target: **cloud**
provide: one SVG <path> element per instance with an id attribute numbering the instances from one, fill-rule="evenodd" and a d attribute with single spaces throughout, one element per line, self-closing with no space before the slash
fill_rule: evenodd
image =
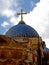
<path id="1" fill-rule="evenodd" d="M 10 22 L 11 23 L 14 25 L 16 25 L 18 23 L 18 19 L 15 17 L 11 17 Z"/>
<path id="2" fill-rule="evenodd" d="M 47 46 L 49 49 L 49 38 L 45 39 L 44 40 L 46 44 L 46 48 Z"/>
<path id="3" fill-rule="evenodd" d="M 11 0 L 0 0 L 0 13 L 4 10 L 10 7 L 11 3 Z"/>
<path id="4" fill-rule="evenodd" d="M 2 16 L 9 17 L 9 18 L 13 16 L 15 15 L 13 14 L 16 14 L 20 7 L 18 7 L 18 0 L 1 0 L 0 3 L 0 15 Z M 15 12 L 15 7 L 17 10 Z"/>
<path id="5" fill-rule="evenodd" d="M 5 27 L 9 25 L 9 22 L 8 24 L 5 20 L 1 25 L 1 26 Z"/>
<path id="6" fill-rule="evenodd" d="M 14 16 L 15 12 L 15 11 L 7 9 L 3 11 L 2 14 L 4 16 L 9 17 L 7 18 Z"/>

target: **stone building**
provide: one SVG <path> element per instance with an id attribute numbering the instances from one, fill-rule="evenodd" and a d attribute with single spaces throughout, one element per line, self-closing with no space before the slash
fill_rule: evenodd
<path id="1" fill-rule="evenodd" d="M 17 14 L 21 14 L 21 20 L 19 23 L 8 30 L 5 35 L 0 35 L 0 65 L 43 65 L 44 64 L 43 61 L 44 57 L 44 53 L 45 43 L 43 43 L 43 41 L 41 37 L 39 35 L 35 29 L 26 24 L 25 23 L 23 20 L 23 16 L 22 15 L 24 14 L 26 14 L 21 11 L 22 12 Z"/>

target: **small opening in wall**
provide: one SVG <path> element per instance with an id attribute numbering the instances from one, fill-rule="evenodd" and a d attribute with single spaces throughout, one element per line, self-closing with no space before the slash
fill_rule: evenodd
<path id="1" fill-rule="evenodd" d="M 20 64 L 18 65 L 22 65 L 24 64 Z"/>

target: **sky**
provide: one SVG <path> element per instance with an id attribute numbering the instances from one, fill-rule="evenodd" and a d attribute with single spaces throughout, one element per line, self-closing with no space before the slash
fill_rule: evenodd
<path id="1" fill-rule="evenodd" d="M 21 17 L 16 14 L 19 13 L 21 9 L 25 10 L 23 11 L 27 13 L 27 14 L 23 16 L 25 17 L 23 17 L 26 24 L 27 24 L 34 28 L 38 33 L 41 37 L 44 42 L 45 40 L 46 46 L 47 47 L 49 48 L 49 0 L 24 0 L 26 1 L 22 0 L 0 0 L 0 35 L 5 35 L 5 34 L 8 30 L 8 28 L 9 30 L 12 26 L 17 25 L 21 18 L 19 18 Z"/>

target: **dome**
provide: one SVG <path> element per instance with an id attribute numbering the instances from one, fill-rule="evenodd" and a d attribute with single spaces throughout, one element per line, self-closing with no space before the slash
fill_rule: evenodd
<path id="1" fill-rule="evenodd" d="M 35 29 L 27 25 L 23 22 L 21 21 L 22 22 L 18 22 L 20 23 L 14 26 L 10 29 L 7 31 L 5 35 L 11 38 L 18 37 L 38 37 L 39 36 Z"/>

